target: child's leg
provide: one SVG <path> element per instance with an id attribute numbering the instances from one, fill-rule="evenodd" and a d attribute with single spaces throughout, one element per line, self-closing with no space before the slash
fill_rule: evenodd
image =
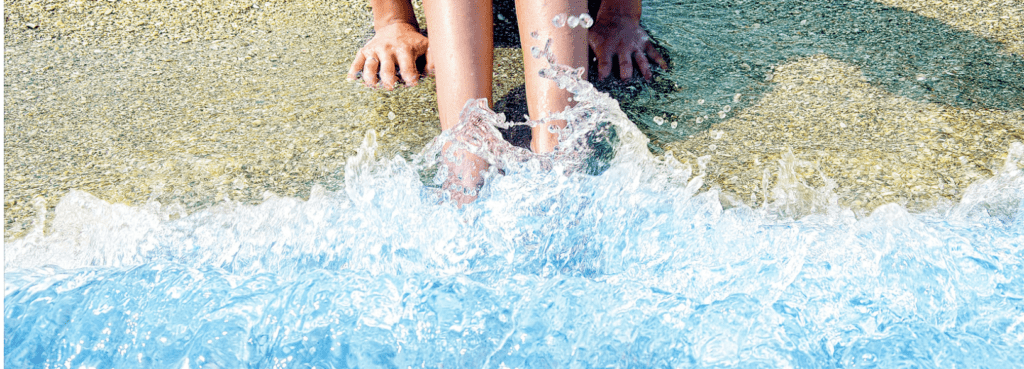
<path id="1" fill-rule="evenodd" d="M 440 119 L 443 130 L 450 129 L 458 123 L 459 114 L 467 100 L 482 98 L 492 99 L 493 37 L 492 12 L 491 0 L 425 0 L 424 4 L 429 36 L 429 52 L 436 71 L 436 85 Z"/>
<path id="2" fill-rule="evenodd" d="M 530 117 L 535 120 L 545 117 L 551 112 L 560 112 L 570 105 L 568 99 L 572 94 L 558 88 L 554 82 L 538 75 L 539 70 L 547 66 L 547 62 L 544 58 L 538 59 L 531 55 L 530 48 L 534 46 L 543 48 L 547 38 L 552 39 L 552 52 L 557 63 L 577 68 L 582 67 L 586 69 L 588 52 L 587 29 L 582 27 L 571 28 L 567 25 L 557 28 L 551 21 L 556 15 L 577 16 L 587 12 L 587 0 L 516 0 L 516 8 L 524 58 L 527 99 Z M 547 125 L 533 127 L 531 147 L 535 152 L 551 152 L 557 144 L 557 137 L 549 131 Z M 530 33 L 536 31 L 540 34 L 540 41 L 531 37 Z M 564 121 L 551 123 L 564 126 Z M 433 46 L 433 34 L 431 40 Z"/>
<path id="3" fill-rule="evenodd" d="M 491 0 L 425 0 L 424 4 L 429 36 L 429 54 L 435 69 L 437 94 L 440 122 L 443 130 L 452 129 L 459 121 L 459 115 L 466 102 L 470 99 L 487 98 L 490 104 L 492 97 L 493 33 Z M 453 185 L 474 191 L 481 185 L 482 179 L 478 172 L 488 169 L 486 161 L 470 152 L 460 151 L 450 154 L 456 158 L 457 163 L 449 163 L 452 175 L 445 183 L 446 188 L 451 189 Z M 449 192 L 453 199 L 460 205 L 473 201 L 477 196 L 457 190 Z M 441 156 L 443 161 L 449 155 L 446 145 Z"/>

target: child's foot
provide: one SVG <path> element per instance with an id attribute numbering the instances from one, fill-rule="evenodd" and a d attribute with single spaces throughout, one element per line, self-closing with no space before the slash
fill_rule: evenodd
<path id="1" fill-rule="evenodd" d="M 484 184 L 483 173 L 489 169 L 489 163 L 481 157 L 464 149 L 452 149 L 450 141 L 443 147 L 439 165 L 445 166 L 448 174 L 442 186 L 443 190 L 448 193 L 452 201 L 460 208 L 464 205 L 474 201 L 479 195 L 479 190 Z"/>

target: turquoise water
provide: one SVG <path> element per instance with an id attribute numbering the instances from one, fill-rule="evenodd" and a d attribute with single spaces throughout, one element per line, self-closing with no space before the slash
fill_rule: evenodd
<path id="1" fill-rule="evenodd" d="M 1016 165 L 1024 155 L 1024 145 L 1014 144 L 1003 171 L 969 188 L 961 203 L 915 215 L 896 205 L 884 205 L 863 219 L 838 206 L 830 190 L 792 182 L 775 188 L 775 201 L 763 208 L 723 208 L 716 192 L 698 192 L 704 171 L 646 151 L 647 140 L 611 99 L 562 70 L 549 73 L 576 94 L 577 106 L 560 117 L 571 122 L 567 142 L 555 155 L 539 157 L 503 142 L 493 125 L 506 125 L 503 118 L 470 103 L 464 125 L 441 137 L 415 158 L 377 158 L 373 133 L 346 166 L 344 189 L 334 193 L 317 186 L 307 201 L 272 196 L 255 207 L 228 202 L 180 218 L 175 207 L 152 203 L 139 208 L 110 204 L 75 191 L 61 199 L 50 235 L 36 233 L 5 245 L 5 364 L 9 367 L 181 368 L 294 367 L 439 367 L 553 368 L 618 367 L 1013 367 L 1024 361 L 1024 176 Z M 438 173 L 439 147 L 450 136 L 496 163 L 477 201 L 459 209 L 448 203 L 428 173 Z M 809 216 L 791 217 L 793 208 L 816 209 Z"/>
<path id="2" fill-rule="evenodd" d="M 549 75 L 576 94 L 577 107 L 561 116 L 571 123 L 563 146 L 552 156 L 537 156 L 502 141 L 494 126 L 516 125 L 471 102 L 462 126 L 438 138 L 414 158 L 377 157 L 375 136 L 369 132 L 358 155 L 350 159 L 337 193 L 316 186 L 308 200 L 272 196 L 257 206 L 226 202 L 189 215 L 173 204 L 117 205 L 74 190 L 59 202 L 50 234 L 39 231 L 5 245 L 4 365 L 14 368 L 447 367 L 546 368 L 633 367 L 937 367 L 1019 367 L 1024 360 L 1024 177 L 1024 144 L 1011 145 L 1006 165 L 995 176 L 973 184 L 959 202 L 917 214 L 891 203 L 862 218 L 839 206 L 831 187 L 815 188 L 784 172 L 797 160 L 784 155 L 772 201 L 760 208 L 723 207 L 716 191 L 698 192 L 706 169 L 681 164 L 669 155 L 651 156 L 645 133 L 668 141 L 707 128 L 715 119 L 692 123 L 728 104 L 739 112 L 771 88 L 766 80 L 773 64 L 820 53 L 862 67 L 870 82 L 898 95 L 960 107 L 1006 109 L 1024 102 L 1021 59 L 998 51 L 991 43 L 925 18 L 867 1 L 647 1 L 645 25 L 674 63 L 654 84 L 618 93 L 626 107 L 572 78 L 575 72 L 554 68 Z M 451 139 L 495 163 L 477 201 L 457 210 L 440 190 L 440 146 Z M 678 127 L 650 124 L 654 115 L 683 123 Z"/>

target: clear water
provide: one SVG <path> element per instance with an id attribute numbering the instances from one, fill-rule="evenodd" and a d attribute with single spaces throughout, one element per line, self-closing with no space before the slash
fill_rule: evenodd
<path id="1" fill-rule="evenodd" d="M 256 207 L 229 203 L 177 218 L 175 208 L 154 203 L 140 208 L 108 204 L 82 192 L 72 192 L 61 200 L 51 234 L 36 233 L 5 245 L 5 364 L 9 367 L 181 368 L 294 367 L 496 367 L 500 368 L 589 367 L 1015 367 L 1024 361 L 1024 176 L 1016 166 L 1024 155 L 1024 144 L 1013 145 L 1005 168 L 995 177 L 974 185 L 960 204 L 915 215 L 896 205 L 883 206 L 862 220 L 837 206 L 829 188 L 813 188 L 781 175 L 774 202 L 764 208 L 723 208 L 716 192 L 697 193 L 703 173 L 666 156 L 655 157 L 647 152 L 645 139 L 611 99 L 572 78 L 574 71 L 554 68 L 548 74 L 576 93 L 577 107 L 559 117 L 571 122 L 566 146 L 543 158 L 504 143 L 493 126 L 506 124 L 503 118 L 471 103 L 463 116 L 466 124 L 442 136 L 415 158 L 375 158 L 373 133 L 347 165 L 343 192 L 315 189 L 309 200 L 271 197 Z M 439 159 L 440 143 L 453 136 L 497 165 L 477 201 L 460 210 L 448 203 L 435 185 L 423 185 Z"/>
<path id="2" fill-rule="evenodd" d="M 916 100 L 973 109 L 1019 110 L 1024 103 L 1024 58 L 1001 50 L 999 43 L 906 10 L 867 0 L 645 0 L 643 24 L 672 61 L 672 68 L 660 74 L 660 81 L 640 89 L 616 92 L 631 118 L 647 133 L 668 142 L 700 132 L 737 113 L 718 114 L 728 105 L 734 113 L 756 103 L 772 88 L 771 78 L 774 66 L 813 55 L 823 55 L 858 67 L 871 84 L 894 94 Z M 655 117 L 678 122 L 678 127 L 656 124 Z M 957 7 L 954 3 L 940 5 L 932 4 L 928 6 Z"/>

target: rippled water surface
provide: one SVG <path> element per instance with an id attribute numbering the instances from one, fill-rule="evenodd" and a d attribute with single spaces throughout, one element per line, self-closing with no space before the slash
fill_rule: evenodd
<path id="1" fill-rule="evenodd" d="M 910 214 L 897 205 L 884 206 L 862 220 L 831 202 L 827 188 L 800 192 L 780 184 L 774 204 L 762 209 L 736 207 L 724 210 L 715 191 L 699 193 L 701 170 L 646 153 L 644 139 L 610 99 L 585 90 L 572 120 L 579 127 L 611 123 L 615 132 L 616 152 L 599 174 L 566 171 L 561 160 L 543 163 L 523 152 L 507 153 L 504 176 L 493 172 L 479 199 L 459 211 L 420 178 L 429 158 L 374 158 L 372 134 L 347 166 L 345 189 L 336 193 L 315 189 L 309 201 L 271 197 L 257 207 L 227 203 L 177 219 L 160 203 L 138 208 L 107 204 L 87 194 L 73 191 L 61 201 L 51 235 L 34 234 L 6 245 L 5 360 L 9 367 L 525 367 L 897 367 L 1012 367 L 1024 361 L 1024 175 L 1010 162 L 998 176 L 975 185 L 960 204 L 924 214 Z M 797 219 L 786 216 L 786 208 L 817 201 L 817 211 Z M 496 131 L 465 131 L 484 142 L 493 142 Z M 501 120 L 478 108 L 473 121 Z M 1024 153 L 1024 146 L 1014 145 L 1011 160 Z"/>
<path id="2" fill-rule="evenodd" d="M 71 192 L 61 200 L 50 234 L 36 232 L 5 245 L 5 364 L 9 367 L 181 368 L 294 367 L 496 367 L 500 368 L 629 367 L 1013 367 L 1024 361 L 1024 176 L 1018 168 L 1024 145 L 1013 144 L 1003 170 L 971 187 L 958 204 L 913 215 L 894 203 L 861 218 L 838 206 L 830 187 L 814 188 L 782 174 L 767 206 L 723 208 L 716 191 L 698 192 L 705 171 L 647 151 L 646 139 L 612 99 L 571 78 L 570 70 L 549 72 L 576 95 L 577 106 L 561 117 L 571 122 L 566 145 L 554 155 L 539 157 L 503 142 L 493 125 L 507 125 L 503 118 L 471 104 L 464 115 L 466 125 L 446 134 L 415 158 L 378 158 L 372 132 L 346 167 L 344 189 L 334 193 L 315 187 L 308 201 L 271 196 L 256 207 L 228 202 L 182 217 L 175 207 L 154 202 L 142 208 L 108 204 L 84 192 Z M 432 180 L 442 141 L 454 137 L 496 164 L 476 201 L 459 210 L 448 202 Z M 786 155 L 779 169 L 793 168 Z"/>

